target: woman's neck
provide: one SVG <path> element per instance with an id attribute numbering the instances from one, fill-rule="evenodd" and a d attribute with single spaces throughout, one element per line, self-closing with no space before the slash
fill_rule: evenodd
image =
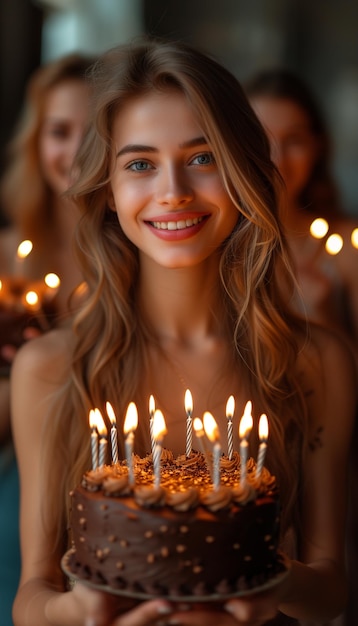
<path id="1" fill-rule="evenodd" d="M 139 289 L 139 304 L 150 329 L 159 341 L 173 340 L 179 342 L 200 342 L 204 338 L 214 335 L 219 332 L 220 325 L 218 321 L 220 306 L 220 295 L 218 265 L 217 260 L 211 257 L 206 262 L 190 268 L 170 269 L 158 265 L 150 259 L 146 259 L 141 265 L 141 271 Z"/>

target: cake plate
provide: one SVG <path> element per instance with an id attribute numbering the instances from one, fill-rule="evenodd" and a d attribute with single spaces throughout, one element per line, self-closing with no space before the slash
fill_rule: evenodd
<path id="1" fill-rule="evenodd" d="M 275 587 L 283 581 L 288 576 L 290 568 L 289 562 L 285 556 L 280 553 L 279 557 L 282 570 L 261 585 L 247 589 L 227 594 L 214 593 L 209 595 L 201 596 L 189 596 L 181 595 L 179 596 L 165 595 L 165 599 L 169 601 L 182 604 L 193 603 L 224 602 L 230 599 L 245 597 L 265 591 Z M 94 589 L 131 599 L 142 601 L 152 600 L 160 596 L 146 593 L 120 589 L 114 589 L 108 585 L 94 583 L 89 580 L 81 578 L 74 573 L 70 567 L 70 557 L 73 552 L 73 548 L 66 552 L 62 558 L 61 563 L 62 570 L 69 578 L 70 584 L 74 585 L 76 582 L 80 582 Z"/>

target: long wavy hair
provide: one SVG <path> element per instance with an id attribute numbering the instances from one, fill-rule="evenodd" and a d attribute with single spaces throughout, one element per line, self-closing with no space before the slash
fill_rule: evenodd
<path id="1" fill-rule="evenodd" d="M 55 87 L 68 80 L 87 80 L 86 75 L 95 59 L 78 53 L 72 53 L 41 66 L 33 73 L 27 85 L 23 108 L 12 139 L 9 143 L 6 153 L 7 160 L 0 186 L 1 208 L 10 223 L 16 226 L 24 238 L 30 238 L 38 247 L 45 238 L 52 227 L 52 220 L 53 192 L 48 185 L 41 172 L 39 152 L 39 138 L 43 122 L 47 95 Z"/>
<path id="2" fill-rule="evenodd" d="M 300 195 L 298 199 L 301 207 L 310 213 L 328 218 L 339 216 L 342 212 L 341 202 L 337 184 L 332 171 L 332 141 L 323 112 L 309 87 L 302 78 L 290 70 L 283 68 L 271 68 L 259 72 L 248 80 L 244 86 L 247 95 L 249 99 L 257 97 L 269 97 L 292 101 L 303 110 L 307 117 L 311 132 L 320 142 L 320 151 L 310 177 Z"/>
<path id="3" fill-rule="evenodd" d="M 99 407 L 105 417 L 104 404 L 109 398 L 117 416 L 124 416 L 128 402 L 138 396 L 145 363 L 146 343 L 150 332 L 139 312 L 136 300 L 139 271 L 138 252 L 122 231 L 117 216 L 108 206 L 108 191 L 114 148 L 112 138 L 113 122 L 122 105 L 133 98 L 157 91 L 177 90 L 185 96 L 213 150 L 225 187 L 240 215 L 237 226 L 222 246 L 220 262 L 220 286 L 226 319 L 223 320 L 240 375 L 245 378 L 257 411 L 269 412 L 271 425 L 268 464 L 278 477 L 285 514 L 283 529 L 291 523 L 298 494 L 302 444 L 306 427 L 305 403 L 297 381 L 297 354 L 301 347 L 294 337 L 305 336 L 300 321 L 291 314 L 287 304 L 289 289 L 293 290 L 292 271 L 278 220 L 278 194 L 281 187 L 280 177 L 270 158 L 267 138 L 249 104 L 241 86 L 232 74 L 210 57 L 182 43 L 146 40 L 109 50 L 95 64 L 92 77 L 95 97 L 93 119 L 77 158 L 79 176 L 72 192 L 82 212 L 76 235 L 79 260 L 88 289 L 86 301 L 74 322 L 75 341 L 72 368 L 49 421 L 49 430 L 46 448 L 52 473 L 57 462 L 56 476 L 62 476 L 62 501 L 56 495 L 50 512 L 54 524 L 62 517 L 65 528 L 65 497 L 90 464 L 88 413 L 91 408 Z"/>

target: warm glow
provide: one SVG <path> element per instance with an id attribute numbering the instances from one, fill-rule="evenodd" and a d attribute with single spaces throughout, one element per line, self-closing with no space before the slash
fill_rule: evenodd
<path id="1" fill-rule="evenodd" d="M 192 395 L 189 389 L 187 389 L 185 393 L 185 410 L 188 415 L 191 415 L 193 410 L 193 404 Z"/>
<path id="2" fill-rule="evenodd" d="M 34 291 L 28 291 L 25 295 L 25 299 L 28 305 L 29 304 L 31 306 L 36 306 L 38 303 L 39 299 L 38 294 Z"/>
<path id="3" fill-rule="evenodd" d="M 259 438 L 261 442 L 266 442 L 268 438 L 268 431 L 269 433 L 268 424 L 268 420 L 266 415 L 262 414 L 259 421 Z"/>
<path id="4" fill-rule="evenodd" d="M 234 413 L 235 407 L 235 400 L 233 395 L 231 395 L 228 399 L 226 406 L 226 414 L 227 418 L 231 417 L 232 418 Z"/>
<path id="5" fill-rule="evenodd" d="M 160 441 L 167 432 L 167 430 L 165 420 L 163 415 L 161 411 L 157 409 L 154 414 L 153 421 L 153 437 L 156 442 Z"/>
<path id="6" fill-rule="evenodd" d="M 205 433 L 203 428 L 203 424 L 201 419 L 197 417 L 193 419 L 193 428 L 195 432 L 195 434 L 199 437 L 203 436 Z"/>
<path id="7" fill-rule="evenodd" d="M 334 255 L 338 254 L 341 250 L 343 246 L 343 238 L 338 234 L 333 234 L 328 237 L 328 238 L 325 245 L 326 250 L 329 254 Z"/>
<path id="8" fill-rule="evenodd" d="M 96 428 L 97 424 L 96 423 L 96 417 L 95 412 L 92 408 L 89 412 L 89 420 L 90 428 L 92 429 Z"/>
<path id="9" fill-rule="evenodd" d="M 321 218 L 317 218 L 311 223 L 310 228 L 310 232 L 312 236 L 318 239 L 320 239 L 324 237 L 327 233 L 329 229 L 329 227 L 328 223 L 325 219 Z"/>
<path id="10" fill-rule="evenodd" d="M 96 408 L 97 409 L 91 409 L 89 412 L 89 421 L 91 429 L 92 429 L 96 428 L 98 432 L 102 435 L 106 435 L 107 431 L 103 418 L 100 411 Z"/>
<path id="11" fill-rule="evenodd" d="M 116 425 L 116 417 L 112 406 L 108 400 L 106 403 L 106 411 L 108 416 L 110 420 L 112 425 Z"/>
<path id="12" fill-rule="evenodd" d="M 97 408 L 95 409 L 96 423 L 98 432 L 101 436 L 105 436 L 107 433 L 107 429 L 101 413 L 99 409 Z"/>
<path id="13" fill-rule="evenodd" d="M 27 257 L 30 253 L 32 251 L 33 245 L 31 241 L 29 240 L 23 240 L 19 245 L 17 249 L 17 255 L 19 259 L 23 259 Z"/>
<path id="14" fill-rule="evenodd" d="M 356 228 L 352 231 L 351 236 L 351 242 L 353 246 L 354 247 L 358 249 L 358 228 Z"/>
<path id="15" fill-rule="evenodd" d="M 130 402 L 128 406 L 124 423 L 123 431 L 125 435 L 126 435 L 131 432 L 135 431 L 138 425 L 138 414 L 136 405 L 134 402 Z"/>
<path id="16" fill-rule="evenodd" d="M 54 289 L 58 288 L 60 284 L 60 279 L 57 274 L 53 273 L 49 273 L 45 276 L 44 281 L 45 283 L 49 288 Z"/>
<path id="17" fill-rule="evenodd" d="M 155 408 L 155 402 L 154 397 L 152 394 L 149 399 L 149 413 L 151 417 L 154 416 Z"/>
<path id="18" fill-rule="evenodd" d="M 0 292 L 2 289 L 2 282 L 0 278 Z"/>
<path id="19" fill-rule="evenodd" d="M 219 431 L 218 426 L 214 418 L 210 412 L 206 411 L 204 414 L 203 419 L 203 424 L 205 433 L 211 442 L 215 442 L 219 440 Z"/>
<path id="20" fill-rule="evenodd" d="M 244 413 L 240 421 L 239 428 L 239 433 L 240 439 L 247 438 L 252 428 L 253 424 L 253 419 L 251 414 L 252 406 L 251 401 L 248 401 L 245 406 Z"/>

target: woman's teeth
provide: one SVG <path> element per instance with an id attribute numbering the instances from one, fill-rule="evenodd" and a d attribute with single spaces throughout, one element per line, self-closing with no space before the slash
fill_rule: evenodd
<path id="1" fill-rule="evenodd" d="M 187 228 L 195 225 L 201 222 L 205 218 L 201 217 L 190 219 L 176 221 L 162 222 L 151 222 L 152 226 L 157 229 L 169 230 L 173 231 L 174 230 L 179 230 Z"/>

